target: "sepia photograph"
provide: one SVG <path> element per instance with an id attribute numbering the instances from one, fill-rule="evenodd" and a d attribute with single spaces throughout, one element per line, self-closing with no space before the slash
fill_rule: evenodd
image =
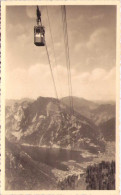
<path id="1" fill-rule="evenodd" d="M 119 103 L 118 81 L 119 75 L 119 67 L 117 53 L 117 45 L 118 11 L 119 7 L 115 4 L 71 4 L 62 2 L 59 4 L 43 4 L 35 1 L 34 4 L 8 3 L 2 2 L 4 26 L 2 26 L 4 32 L 4 38 L 3 47 L 4 51 L 2 65 L 3 70 L 4 115 L 3 133 L 2 140 L 3 138 L 4 174 L 3 172 L 4 190 L 13 192 L 17 191 L 22 194 L 22 191 L 34 191 L 55 190 L 60 191 L 67 190 L 67 192 L 74 190 L 84 191 L 104 190 L 117 192 L 118 162 L 118 147 L 119 141 L 117 138 L 119 134 L 119 115 L 118 111 Z"/>

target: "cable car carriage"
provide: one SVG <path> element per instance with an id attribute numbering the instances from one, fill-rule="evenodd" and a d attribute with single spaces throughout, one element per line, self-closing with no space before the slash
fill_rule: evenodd
<path id="1" fill-rule="evenodd" d="M 37 46 L 45 46 L 45 31 L 44 26 L 40 25 L 36 26 L 34 26 L 34 44 Z"/>

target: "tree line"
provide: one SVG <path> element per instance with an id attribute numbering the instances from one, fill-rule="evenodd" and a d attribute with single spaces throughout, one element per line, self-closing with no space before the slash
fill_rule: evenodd
<path id="1" fill-rule="evenodd" d="M 115 188 L 115 161 L 110 162 L 102 161 L 102 162 L 98 164 L 94 164 L 93 166 L 88 166 L 86 172 L 86 181 L 87 185 L 86 189 L 89 190 L 114 190 Z"/>

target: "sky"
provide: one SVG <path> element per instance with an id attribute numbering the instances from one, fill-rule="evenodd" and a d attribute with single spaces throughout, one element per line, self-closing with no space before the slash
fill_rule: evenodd
<path id="1" fill-rule="evenodd" d="M 91 100 L 115 100 L 116 60 L 116 6 L 96 6 L 92 5 L 86 6 L 70 6 L 66 6 L 67 22 L 68 36 L 69 50 L 72 85 L 72 95 L 75 96 Z M 46 51 L 45 47 L 38 47 L 34 45 L 34 27 L 36 24 L 36 6 L 7 6 L 6 13 L 6 98 L 9 99 L 32 98 L 36 99 L 40 96 L 49 97 L 55 97 L 55 94 L 52 80 Z M 59 99 L 69 95 L 68 90 L 66 61 L 63 28 L 61 7 L 56 5 L 57 6 L 40 6 L 42 17 L 42 22 L 45 27 L 45 36 L 48 49 Z M 51 28 L 50 29 L 47 14 L 47 9 L 48 11 Z M 55 56 L 53 49 L 53 42 L 54 44 Z M 50 31 L 52 32 L 52 39 L 51 36 Z"/>

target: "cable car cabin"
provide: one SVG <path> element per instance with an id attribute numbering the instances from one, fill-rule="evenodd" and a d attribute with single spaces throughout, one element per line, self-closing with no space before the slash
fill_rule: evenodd
<path id="1" fill-rule="evenodd" d="M 37 46 L 45 46 L 45 31 L 43 26 L 35 26 L 34 29 L 34 44 Z"/>

